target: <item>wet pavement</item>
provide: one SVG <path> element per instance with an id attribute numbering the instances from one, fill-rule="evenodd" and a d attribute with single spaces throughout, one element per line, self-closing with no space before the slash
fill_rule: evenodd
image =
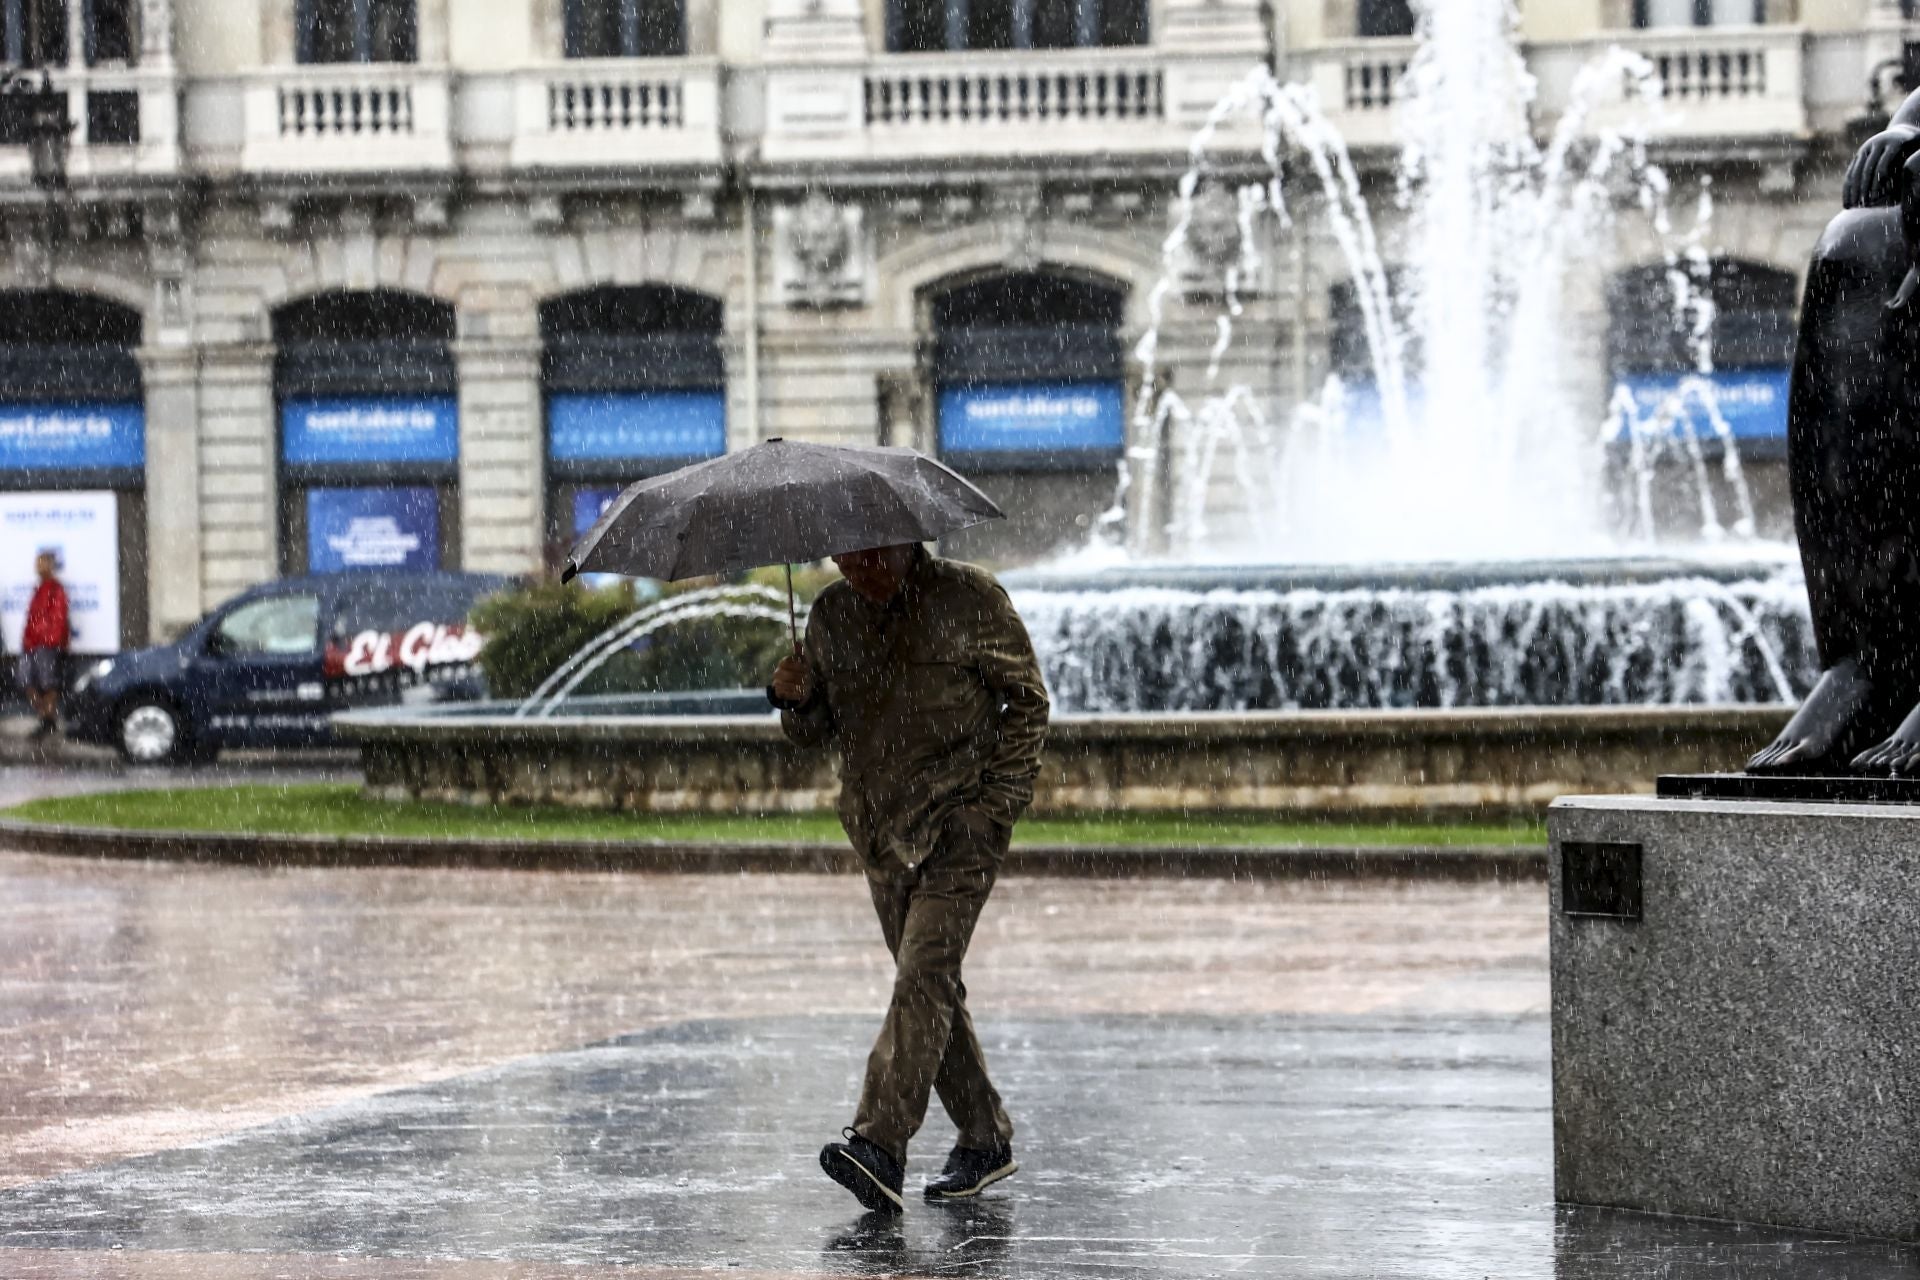
<path id="1" fill-rule="evenodd" d="M 1551 1206 L 1545 914 L 1541 886 L 1010 880 L 995 893 L 969 959 L 969 999 L 1019 1131 L 1022 1172 L 969 1208 L 912 1204 L 904 1222 L 873 1222 L 819 1173 L 813 1152 L 844 1123 L 889 979 L 861 882 L 826 876 L 641 876 L 402 870 L 270 870 L 86 861 L 0 853 L 0 1278 L 402 1277 L 453 1280 L 706 1275 L 1747 1277 L 1920 1276 L 1920 1252 L 1885 1244 Z M 936 1110 L 914 1151 L 910 1188 L 936 1169 L 952 1131 Z"/>

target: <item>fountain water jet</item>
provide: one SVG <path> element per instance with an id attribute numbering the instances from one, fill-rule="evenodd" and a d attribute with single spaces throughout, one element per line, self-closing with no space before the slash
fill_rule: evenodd
<path id="1" fill-rule="evenodd" d="M 1724 537 L 1706 465 L 1680 401 L 1713 393 L 1704 377 L 1632 430 L 1613 412 L 1603 425 L 1568 381 L 1567 282 L 1612 231 L 1621 194 L 1631 195 L 1667 259 L 1676 315 L 1693 331 L 1697 372 L 1711 373 L 1711 300 L 1692 285 L 1712 211 L 1703 191 L 1693 229 L 1676 243 L 1666 173 L 1648 161 L 1644 130 L 1592 127 L 1594 109 L 1627 86 L 1649 125 L 1662 113 L 1659 78 L 1645 58 L 1613 48 L 1575 77 L 1567 108 L 1543 143 L 1530 127 L 1534 85 L 1515 42 L 1513 12 L 1504 0 L 1461 0 L 1422 9 L 1417 52 L 1395 89 L 1403 135 L 1396 187 L 1406 213 L 1401 270 L 1390 269 L 1358 169 L 1310 89 L 1256 71 L 1219 105 L 1196 137 L 1138 355 L 1145 372 L 1120 499 L 1101 522 L 1108 540 L 1123 527 L 1131 559 L 1162 551 L 1180 558 L 1297 563 L 1500 559 L 1617 553 L 1602 497 L 1609 450 L 1625 443 L 1637 484 L 1675 434 L 1695 464 L 1702 539 Z M 1270 215 L 1283 233 L 1298 231 L 1285 179 L 1296 158 L 1347 270 L 1372 376 L 1355 382 L 1335 376 L 1283 422 L 1245 386 L 1222 382 L 1221 366 L 1244 306 L 1239 291 L 1260 265 L 1258 215 Z M 1264 121 L 1266 180 L 1238 188 L 1241 259 L 1227 270 L 1204 393 L 1192 398 L 1154 381 L 1161 329 L 1182 261 L 1196 193 L 1211 173 L 1213 136 L 1226 121 L 1252 113 Z M 1752 503 L 1729 434 L 1720 444 L 1737 538 L 1753 533 Z M 1163 449 L 1176 454 L 1172 495 L 1126 491 L 1156 484 Z M 1237 490 L 1240 527 L 1220 536 L 1223 487 Z M 1651 504 L 1635 505 L 1641 545 L 1650 539 Z M 1217 482 L 1222 460 L 1232 459 L 1231 486 Z"/>

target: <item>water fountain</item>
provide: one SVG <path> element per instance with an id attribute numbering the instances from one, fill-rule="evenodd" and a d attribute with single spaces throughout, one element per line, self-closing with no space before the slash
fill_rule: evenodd
<path id="1" fill-rule="evenodd" d="M 1138 359 L 1146 373 L 1116 502 L 1080 563 L 1015 577 L 1053 686 L 1070 708 L 1144 710 L 1794 701 L 1816 672 L 1804 598 L 1791 547 L 1759 540 L 1739 453 L 1711 382 L 1713 299 L 1705 290 L 1712 203 L 1703 187 L 1689 228 L 1676 229 L 1667 177 L 1632 130 L 1590 129 L 1592 105 L 1626 81 L 1650 124 L 1663 109 L 1652 67 L 1617 48 L 1584 69 L 1544 143 L 1531 131 L 1532 88 L 1504 0 L 1426 6 L 1418 50 L 1396 90 L 1404 132 L 1395 191 L 1405 208 L 1404 271 L 1389 271 L 1358 169 L 1308 89 L 1256 73 L 1222 103 L 1196 141 Z M 1371 377 L 1358 383 L 1337 377 L 1285 419 L 1220 372 L 1242 307 L 1237 284 L 1259 270 L 1256 217 L 1293 228 L 1313 204 L 1342 254 L 1363 323 Z M 1564 384 L 1573 361 L 1562 313 L 1568 279 L 1621 216 L 1643 219 L 1665 253 L 1675 326 L 1688 335 L 1695 373 L 1649 410 L 1619 387 L 1602 417 Z M 1267 179 L 1237 187 L 1242 260 L 1226 272 L 1213 358 L 1198 395 L 1154 383 L 1158 346 L 1198 194 L 1211 177 L 1210 136 L 1224 121 L 1249 112 L 1265 122 Z M 1690 527 L 1678 530 L 1655 509 L 1654 476 L 1674 465 L 1694 480 Z M 1312 175 L 1305 199 L 1286 186 L 1295 170 Z M 1731 511 L 1715 501 L 1715 462 Z M 1151 492 L 1170 473 L 1172 493 Z"/>
<path id="2" fill-rule="evenodd" d="M 1429 8 L 1401 96 L 1409 130 L 1399 168 L 1411 266 L 1397 295 L 1354 161 L 1305 88 L 1251 75 L 1196 139 L 1138 361 L 1146 372 L 1114 506 L 1075 561 L 1006 578 L 1039 649 L 1057 711 L 1038 808 L 1527 808 L 1564 792 L 1634 790 L 1651 774 L 1728 764 L 1775 730 L 1816 669 L 1804 595 L 1789 548 L 1758 541 L 1733 439 L 1712 398 L 1711 299 L 1701 291 L 1711 205 L 1702 195 L 1690 228 L 1674 229 L 1667 180 L 1632 133 L 1590 129 L 1586 106 L 1624 78 L 1658 112 L 1650 67 L 1615 50 L 1578 77 L 1569 107 L 1543 144 L 1529 129 L 1531 90 L 1505 0 L 1462 0 Z M 757 692 L 742 691 L 715 716 L 568 696 L 620 646 L 684 619 L 718 613 L 778 620 L 774 603 L 748 592 L 682 596 L 640 611 L 583 649 L 522 706 L 347 716 L 342 728 L 362 739 L 373 793 L 447 799 L 737 811 L 822 807 L 835 790 L 828 764 L 785 743 Z M 1291 222 L 1322 215 L 1351 273 L 1372 370 L 1364 385 L 1336 380 L 1285 419 L 1222 373 L 1240 309 L 1236 282 L 1256 268 L 1254 218 Z M 1567 389 L 1559 323 L 1568 266 L 1609 225 L 1622 190 L 1665 247 L 1677 323 L 1695 336 L 1696 373 L 1650 412 L 1619 396 L 1602 416 Z M 1196 194 L 1211 177 L 1209 139 L 1221 121 L 1250 110 L 1265 120 L 1267 180 L 1237 188 L 1242 263 L 1228 270 L 1212 367 L 1177 393 L 1150 376 Z M 1667 453 L 1700 487 L 1686 536 L 1659 527 L 1650 478 Z M 1732 510 L 1719 510 L 1709 480 L 1715 454 Z M 1610 507 L 1606 477 L 1624 462 L 1629 483 Z M 1312 175 L 1310 199 L 1286 189 L 1293 171 Z M 1165 469 L 1174 475 L 1173 493 L 1151 491 Z M 1715 440 L 1697 438 L 1693 405 Z"/>

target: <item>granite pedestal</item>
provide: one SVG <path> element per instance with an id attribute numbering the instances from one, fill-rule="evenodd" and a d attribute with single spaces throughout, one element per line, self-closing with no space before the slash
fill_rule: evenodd
<path id="1" fill-rule="evenodd" d="M 1918 1240 L 1920 1236 L 1920 806 L 1587 797 L 1560 799 L 1550 811 L 1554 1169 L 1559 1201 Z"/>

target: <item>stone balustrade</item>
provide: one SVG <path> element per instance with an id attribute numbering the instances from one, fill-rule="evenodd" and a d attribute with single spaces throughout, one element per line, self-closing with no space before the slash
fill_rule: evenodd
<path id="1" fill-rule="evenodd" d="M 1316 47 L 1302 55 L 1299 76 L 1313 87 L 1321 107 L 1345 139 L 1351 151 L 1398 146 L 1394 115 L 1396 93 L 1417 48 L 1413 39 L 1382 39 L 1340 41 Z"/>
<path id="2" fill-rule="evenodd" d="M 765 155 L 774 160 L 815 160 L 833 157 L 901 161 L 1053 155 L 1184 154 L 1215 103 L 1261 61 L 1259 52 L 1193 55 L 1146 47 L 878 55 L 840 66 L 811 64 L 770 67 Z M 1254 121 L 1236 122 L 1217 140 L 1220 146 L 1251 149 L 1258 144 Z"/>
<path id="3" fill-rule="evenodd" d="M 1157 123 L 1165 119 L 1162 69 L 1150 59 L 1135 57 L 1085 56 L 1085 51 L 1073 51 L 1078 57 L 1035 59 L 1027 57 L 896 58 L 865 73 L 865 118 L 869 129 L 1016 129 L 1046 124 L 1123 126 L 1136 122 Z"/>
<path id="4" fill-rule="evenodd" d="M 724 117 L 758 95 L 730 95 L 717 58 L 549 60 L 499 72 L 453 73 L 447 66 L 393 63 L 273 66 L 231 77 L 180 78 L 169 62 L 130 68 L 73 68 L 53 77 L 73 98 L 75 179 L 162 175 L 192 166 L 265 175 L 445 171 L 457 163 L 522 170 L 725 165 Z M 769 47 L 763 62 L 731 70 L 737 84 L 765 86 L 749 130 L 760 157 L 770 163 L 1000 161 L 1025 156 L 1182 157 L 1217 102 L 1265 59 L 1263 43 L 1242 33 L 1207 39 L 1169 27 L 1161 42 L 1143 47 L 890 54 L 872 52 L 858 32 L 846 47 Z M 1544 132 L 1572 106 L 1583 107 L 1586 130 L 1638 133 L 1661 147 L 1777 149 L 1833 125 L 1835 84 L 1867 75 L 1856 33 L 1812 35 L 1798 25 L 1601 31 L 1574 39 L 1532 42 L 1523 51 L 1539 87 L 1534 122 Z M 1347 39 L 1291 49 L 1283 59 L 1283 76 L 1312 85 L 1323 109 L 1356 153 L 1382 152 L 1398 145 L 1394 118 L 1416 45 L 1409 39 Z M 1581 77 L 1617 49 L 1645 59 L 1652 102 L 1627 74 Z M 1231 121 L 1214 140 L 1223 150 L 1258 148 L 1257 121 Z M 0 182 L 26 180 L 25 150 L 0 146 Z"/>
<path id="5" fill-rule="evenodd" d="M 244 143 L 241 165 L 247 172 L 363 172 L 436 170 L 452 167 L 449 75 L 444 68 L 398 63 L 371 63 L 271 68 L 250 78 L 243 89 Z"/>
<path id="6" fill-rule="evenodd" d="M 515 83 L 515 127 L 510 160 L 517 167 L 568 167 L 605 165 L 720 164 L 723 158 L 719 125 L 719 67 L 712 59 L 664 58 L 572 60 L 525 69 Z"/>
<path id="7" fill-rule="evenodd" d="M 1808 132 L 1805 31 L 1793 25 L 1608 31 L 1574 40 L 1531 43 L 1525 50 L 1528 67 L 1538 80 L 1535 119 L 1545 129 L 1574 106 L 1583 109 L 1586 132 L 1620 131 L 1661 145 L 1711 141 L 1797 140 Z M 1412 39 L 1364 39 L 1328 43 L 1303 50 L 1295 59 L 1294 76 L 1313 85 L 1321 107 L 1354 151 L 1398 146 L 1394 110 L 1404 96 L 1401 86 L 1416 48 Z M 1626 73 L 1580 83 L 1582 71 L 1602 65 L 1615 49 L 1645 60 L 1649 85 Z"/>
<path id="8" fill-rule="evenodd" d="M 1799 139 L 1808 129 L 1804 29 L 1792 26 L 1750 26 L 1610 33 L 1606 38 L 1539 47 L 1531 57 L 1537 62 L 1580 57 L 1590 61 L 1601 50 L 1614 47 L 1646 60 L 1660 108 L 1652 113 L 1628 76 L 1611 85 L 1589 118 L 1589 129 L 1614 128 L 1641 133 L 1654 143 L 1714 140 Z M 1547 104 L 1557 113 L 1568 105 L 1564 100 Z"/>

